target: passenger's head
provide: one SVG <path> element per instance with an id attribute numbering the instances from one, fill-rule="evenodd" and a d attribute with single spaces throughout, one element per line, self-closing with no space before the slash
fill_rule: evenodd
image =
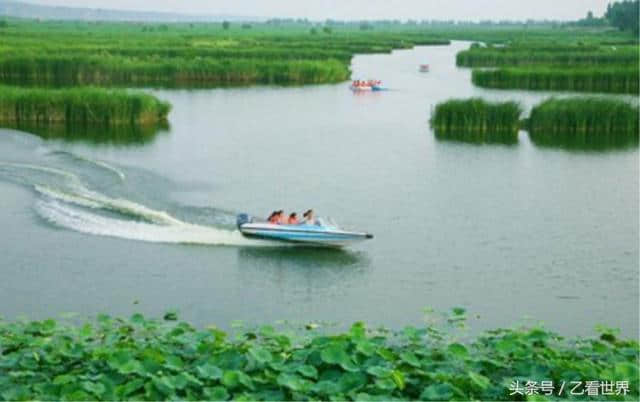
<path id="1" fill-rule="evenodd" d="M 312 216 L 313 215 L 313 211 L 314 210 L 310 209 L 306 211 L 303 215 L 305 218 L 308 217 Z"/>
<path id="2" fill-rule="evenodd" d="M 297 214 L 294 212 L 293 212 L 288 216 L 291 218 L 296 218 Z"/>

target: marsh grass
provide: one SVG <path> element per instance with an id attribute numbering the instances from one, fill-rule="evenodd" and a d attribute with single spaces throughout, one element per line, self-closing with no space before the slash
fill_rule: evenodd
<path id="1" fill-rule="evenodd" d="M 357 53 L 387 53 L 399 48 L 408 48 L 418 45 L 435 45 L 448 44 L 449 40 L 430 36 L 419 30 L 396 29 L 377 32 L 333 32 L 329 35 L 313 35 L 295 28 L 282 29 L 264 24 L 257 25 L 248 30 L 225 30 L 215 24 L 203 24 L 189 28 L 179 24 L 140 27 L 133 24 L 106 23 L 102 24 L 20 22 L 6 33 L 0 46 L 0 82 L 13 85 L 48 86 L 68 86 L 85 85 L 108 86 L 207 87 L 258 84 L 297 85 L 340 82 L 349 79 L 351 57 Z"/>
<path id="2" fill-rule="evenodd" d="M 555 46 L 550 45 L 542 46 L 520 46 L 512 48 L 475 48 L 459 52 L 456 56 L 456 65 L 467 67 L 491 67 L 537 65 L 559 65 L 571 67 L 579 66 L 583 67 L 594 66 L 604 67 L 611 66 L 638 66 L 638 46 L 628 46 L 614 50 L 610 47 L 604 48 L 593 46 L 574 46 L 568 47 L 559 44 Z"/>
<path id="3" fill-rule="evenodd" d="M 167 102 L 161 101 L 149 94 L 110 89 L 94 88 L 43 89 L 33 88 L 0 87 L 0 123 L 7 125 L 40 125 L 65 124 L 79 126 L 86 126 L 90 125 L 106 127 L 121 126 L 150 126 L 166 121 L 170 106 Z"/>
<path id="4" fill-rule="evenodd" d="M 526 122 L 531 140 L 538 145 L 555 146 L 561 146 L 578 149 L 604 149 L 612 147 L 622 147 L 638 145 L 639 131 L 639 108 L 623 101 L 604 98 L 576 98 L 558 99 L 552 98 L 535 106 Z"/>
<path id="5" fill-rule="evenodd" d="M 488 88 L 509 89 L 544 90 L 555 90 L 585 92 L 621 93 L 637 94 L 639 90 L 639 79 L 638 68 L 632 67 L 580 68 L 538 67 L 531 66 L 527 67 L 514 67 L 494 69 L 474 69 L 472 73 L 472 81 L 475 85 Z"/>
<path id="6" fill-rule="evenodd" d="M 60 86 L 93 85 L 107 86 L 116 85 L 149 86 L 192 86 L 197 83 L 203 86 L 258 83 L 263 84 L 301 84 L 339 82 L 347 79 L 350 73 L 346 64 L 337 60 L 275 60 L 241 59 L 219 60 L 210 58 L 198 59 L 168 58 L 148 59 L 130 58 L 118 56 L 101 57 L 93 56 L 51 56 L 47 57 L 13 58 L 0 60 L 0 81 L 16 85 L 37 85 Z"/>
<path id="7" fill-rule="evenodd" d="M 466 100 L 450 100 L 436 105 L 430 121 L 432 127 L 437 138 L 479 143 L 516 143 L 519 127 L 519 119 L 521 112 L 520 106 L 514 102 L 491 103 L 478 98 L 473 98 Z"/>

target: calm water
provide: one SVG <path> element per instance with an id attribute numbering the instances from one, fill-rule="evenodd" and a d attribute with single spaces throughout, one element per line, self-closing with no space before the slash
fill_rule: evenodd
<path id="1" fill-rule="evenodd" d="M 11 319 L 23 314 L 33 318 L 56 316 L 62 312 L 129 314 L 135 311 L 156 315 L 176 308 L 184 318 L 199 324 L 227 325 L 234 320 L 258 323 L 287 319 L 296 321 L 325 320 L 349 323 L 357 319 L 397 327 L 421 322 L 424 306 L 442 310 L 464 305 L 474 316 L 470 324 L 477 329 L 512 325 L 527 316 L 567 334 L 590 333 L 597 322 L 620 328 L 628 337 L 638 333 L 639 175 L 638 149 L 587 151 L 535 147 L 522 132 L 517 145 L 480 145 L 436 140 L 427 123 L 436 102 L 452 97 L 482 96 L 491 99 L 515 99 L 528 109 L 549 93 L 481 90 L 470 85 L 470 70 L 455 68 L 454 54 L 468 44 L 456 43 L 447 47 L 424 47 L 381 55 L 364 55 L 353 58 L 354 78 L 383 78 L 390 91 L 353 95 L 345 84 L 297 88 L 267 88 L 153 91 L 173 104 L 168 131 L 131 146 L 45 140 L 12 130 L 0 130 L 0 250 L 0 314 Z M 311 207 L 350 228 L 374 232 L 375 240 L 344 251 L 264 246 L 243 239 L 234 229 L 234 214 L 243 211 L 266 216 L 272 209 L 301 210 Z M 428 74 L 416 72 L 420 62 L 432 65 Z"/>

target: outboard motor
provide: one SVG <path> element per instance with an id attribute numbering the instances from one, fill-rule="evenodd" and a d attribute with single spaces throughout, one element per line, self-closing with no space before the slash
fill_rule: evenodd
<path id="1" fill-rule="evenodd" d="M 249 223 L 253 220 L 252 219 L 249 215 L 245 213 L 242 213 L 237 215 L 237 226 L 239 229 L 241 225 L 247 223 Z"/>

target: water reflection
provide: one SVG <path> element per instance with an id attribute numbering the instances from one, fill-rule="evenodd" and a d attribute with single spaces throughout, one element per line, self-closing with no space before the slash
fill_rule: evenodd
<path id="1" fill-rule="evenodd" d="M 242 283 L 258 292 L 267 288 L 277 289 L 277 298 L 282 303 L 302 303 L 308 305 L 312 305 L 347 292 L 351 288 L 349 284 L 361 280 L 370 265 L 369 259 L 364 253 L 344 250 L 304 248 L 300 247 L 284 247 L 282 248 L 243 248 L 238 250 L 239 274 Z"/>
<path id="2" fill-rule="evenodd" d="M 85 125 L 76 125 L 58 124 L 46 125 L 24 124 L 13 125 L 8 128 L 10 128 L 34 134 L 46 140 L 62 140 L 68 142 L 78 142 L 97 145 L 142 145 L 151 143 L 160 132 L 164 133 L 168 132 L 169 126 L 166 122 L 158 125 L 145 127 L 130 126 L 108 127 L 104 127 Z"/>
<path id="3" fill-rule="evenodd" d="M 280 287 L 289 284 L 305 284 L 316 289 L 325 289 L 339 284 L 343 285 L 351 279 L 360 276 L 369 265 L 369 260 L 365 253 L 336 249 L 324 249 L 300 247 L 283 247 L 279 248 L 243 248 L 238 250 L 238 258 L 241 272 L 254 281 L 257 277 L 261 281 L 267 280 Z"/>
<path id="4" fill-rule="evenodd" d="M 336 311 L 336 306 L 344 307 L 342 303 L 350 302 L 360 287 L 371 280 L 371 262 L 369 256 L 364 252 L 346 250 L 324 249 L 297 247 L 283 247 L 279 248 L 242 248 L 237 250 L 237 268 L 235 272 L 234 283 L 240 283 L 243 295 L 241 303 L 259 300 L 260 309 L 265 317 L 284 318 L 298 322 L 307 322 L 311 320 L 344 320 L 348 307 L 341 311 Z M 344 321 L 352 321 L 351 316 Z"/>
<path id="5" fill-rule="evenodd" d="M 517 134 L 501 132 L 493 133 L 488 133 L 449 130 L 444 131 L 436 129 L 434 131 L 436 140 L 445 141 L 466 143 L 473 144 L 489 144 L 516 145 L 518 142 L 518 138 Z"/>
<path id="6" fill-rule="evenodd" d="M 537 146 L 549 148 L 556 148 L 577 151 L 601 151 L 630 149 L 638 146 L 639 142 L 638 133 L 627 135 L 608 134 L 596 135 L 577 135 L 572 133 L 564 134 L 558 134 L 554 133 L 553 135 L 530 135 L 531 142 Z"/>
<path id="7" fill-rule="evenodd" d="M 239 250 L 239 254 L 240 260 L 249 263 L 254 267 L 256 262 L 262 267 L 286 266 L 295 269 L 316 269 L 352 268 L 355 266 L 362 266 L 367 260 L 366 255 L 356 252 L 340 249 L 311 248 L 299 247 L 279 247 L 277 248 L 243 248 Z"/>

